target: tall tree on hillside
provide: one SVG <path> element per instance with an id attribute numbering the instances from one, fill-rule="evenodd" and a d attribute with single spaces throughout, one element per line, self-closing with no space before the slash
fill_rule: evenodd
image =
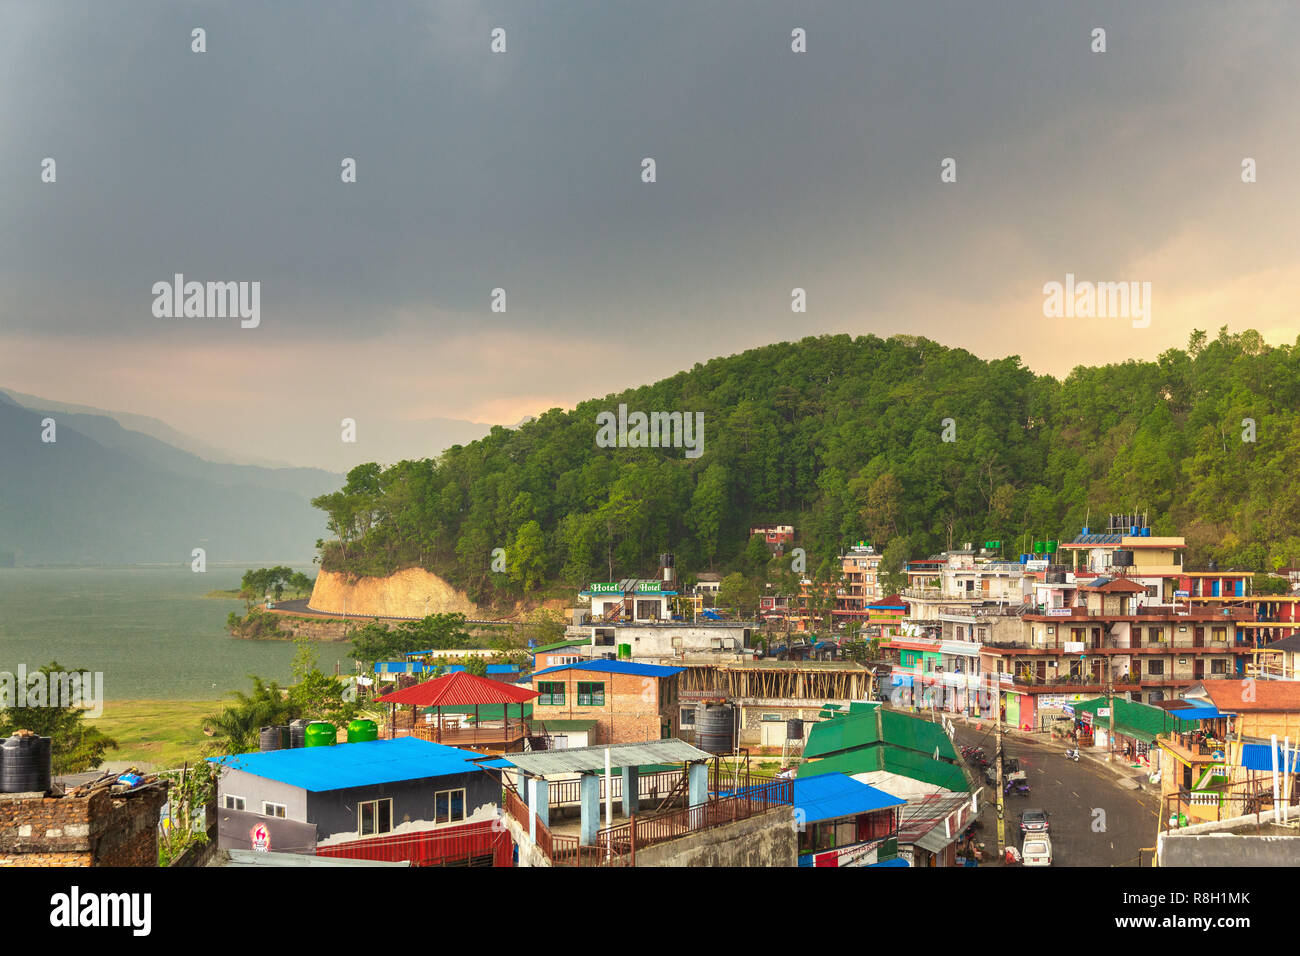
<path id="1" fill-rule="evenodd" d="M 703 555 L 711 569 L 718 550 L 720 533 L 726 512 L 728 488 L 726 468 L 716 463 L 708 467 L 698 485 L 692 498 L 690 521 L 694 529 Z"/>

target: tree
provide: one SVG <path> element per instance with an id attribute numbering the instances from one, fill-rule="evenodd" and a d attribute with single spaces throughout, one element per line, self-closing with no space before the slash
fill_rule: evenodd
<path id="1" fill-rule="evenodd" d="M 546 569 L 546 551 L 543 533 L 539 523 L 535 520 L 529 520 L 521 526 L 508 552 L 509 559 L 508 568 L 510 580 L 526 592 L 531 591 L 543 583 Z"/>
<path id="2" fill-rule="evenodd" d="M 485 658 L 479 655 L 473 655 L 464 660 L 465 673 L 484 678 L 487 676 L 487 662 Z"/>
<path id="3" fill-rule="evenodd" d="M 286 693 L 276 682 L 266 683 L 257 675 L 250 675 L 253 685 L 251 695 L 234 690 L 235 702 L 225 707 L 218 713 L 205 718 L 205 727 L 212 731 L 213 740 L 209 749 L 228 754 L 252 752 L 258 749 L 260 728 L 264 726 L 281 725 L 294 718 L 294 708 L 289 701 Z"/>
<path id="4" fill-rule="evenodd" d="M 12 705 L 0 711 L 0 736 L 8 737 L 19 730 L 28 730 L 40 736 L 51 738 L 52 772 L 56 775 L 81 772 L 99 766 L 106 751 L 118 747 L 117 742 L 94 727 L 85 725 L 85 711 L 70 698 L 81 696 L 87 704 L 93 703 L 84 690 L 77 694 L 65 693 L 73 676 L 84 672 L 66 669 L 54 661 L 28 676 L 29 687 L 13 686 L 13 697 L 6 691 L 0 694 L 0 701 Z M 46 706 L 57 702 L 68 706 Z M 79 677 L 76 686 L 83 686 Z"/>
<path id="5" fill-rule="evenodd" d="M 910 551 L 906 537 L 894 537 L 885 547 L 879 567 L 881 586 L 886 595 L 893 593 L 899 593 L 907 587 L 908 579 L 905 570 L 906 564 L 910 557 Z"/>
<path id="6" fill-rule="evenodd" d="M 718 606 L 733 608 L 742 619 L 752 617 L 756 614 L 758 602 L 758 589 L 753 582 L 737 572 L 724 577 L 719 586 L 717 601 Z"/>

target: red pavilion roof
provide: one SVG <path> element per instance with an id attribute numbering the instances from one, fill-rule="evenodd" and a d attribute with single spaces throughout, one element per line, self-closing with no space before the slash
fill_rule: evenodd
<path id="1" fill-rule="evenodd" d="M 375 702 L 422 706 L 468 706 L 494 704 L 526 703 L 539 695 L 536 691 L 473 675 L 466 672 L 457 672 L 376 698 Z"/>

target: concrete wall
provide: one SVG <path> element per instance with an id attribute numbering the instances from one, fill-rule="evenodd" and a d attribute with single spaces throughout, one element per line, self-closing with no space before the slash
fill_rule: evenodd
<path id="1" fill-rule="evenodd" d="M 798 837 L 792 808 L 785 808 L 723 826 L 713 828 L 636 851 L 636 866 L 643 867 L 796 867 L 798 862 Z"/>
<path id="2" fill-rule="evenodd" d="M 455 825 L 493 818 L 500 803 L 500 787 L 485 773 L 479 772 L 312 793 L 291 785 L 230 768 L 223 768 L 218 785 L 218 806 L 224 808 L 227 793 L 244 797 L 246 812 L 261 815 L 264 801 L 286 805 L 286 819 L 316 825 L 318 846 L 359 839 L 357 804 L 378 799 L 392 799 L 392 835 L 435 827 L 435 795 L 438 791 L 462 788 L 466 790 L 466 818 Z M 246 844 L 223 844 L 222 848 L 246 848 Z"/>
<path id="3" fill-rule="evenodd" d="M 1197 867 L 1293 867 L 1300 865 L 1300 833 L 1293 824 L 1288 831 L 1272 823 L 1273 810 L 1261 814 L 1238 818 L 1220 823 L 1208 823 L 1159 834 L 1157 840 L 1157 865 L 1163 867 L 1180 866 Z"/>
<path id="4" fill-rule="evenodd" d="M 484 771 L 307 794 L 307 819 L 317 826 L 319 846 L 360 839 L 357 807 L 359 803 L 381 799 L 392 799 L 392 834 L 427 830 L 435 826 L 435 794 L 439 791 L 464 788 L 466 792 L 466 818 L 448 826 L 493 819 L 500 804 L 501 788 Z"/>

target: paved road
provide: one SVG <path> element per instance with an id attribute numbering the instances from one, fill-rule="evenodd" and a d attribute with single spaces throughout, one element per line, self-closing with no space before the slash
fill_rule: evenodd
<path id="1" fill-rule="evenodd" d="M 1031 792 L 1027 797 L 1008 796 L 1004 801 L 1007 842 L 1019 845 L 1019 813 L 1027 807 L 1049 811 L 1053 849 L 1053 866 L 1137 866 L 1140 848 L 1154 846 L 1159 798 L 1153 792 L 1124 790 L 1115 773 L 1084 758 L 1077 763 L 1064 758 L 1064 745 L 1057 741 L 1031 742 L 1004 736 L 1004 748 L 1009 756 L 1016 757 L 1027 774 Z M 980 800 L 990 800 L 979 815 L 983 825 L 979 838 L 996 854 L 996 811 L 990 786 Z M 959 743 L 982 746 L 991 759 L 995 749 L 992 728 L 979 731 L 958 724 L 956 736 Z"/>

